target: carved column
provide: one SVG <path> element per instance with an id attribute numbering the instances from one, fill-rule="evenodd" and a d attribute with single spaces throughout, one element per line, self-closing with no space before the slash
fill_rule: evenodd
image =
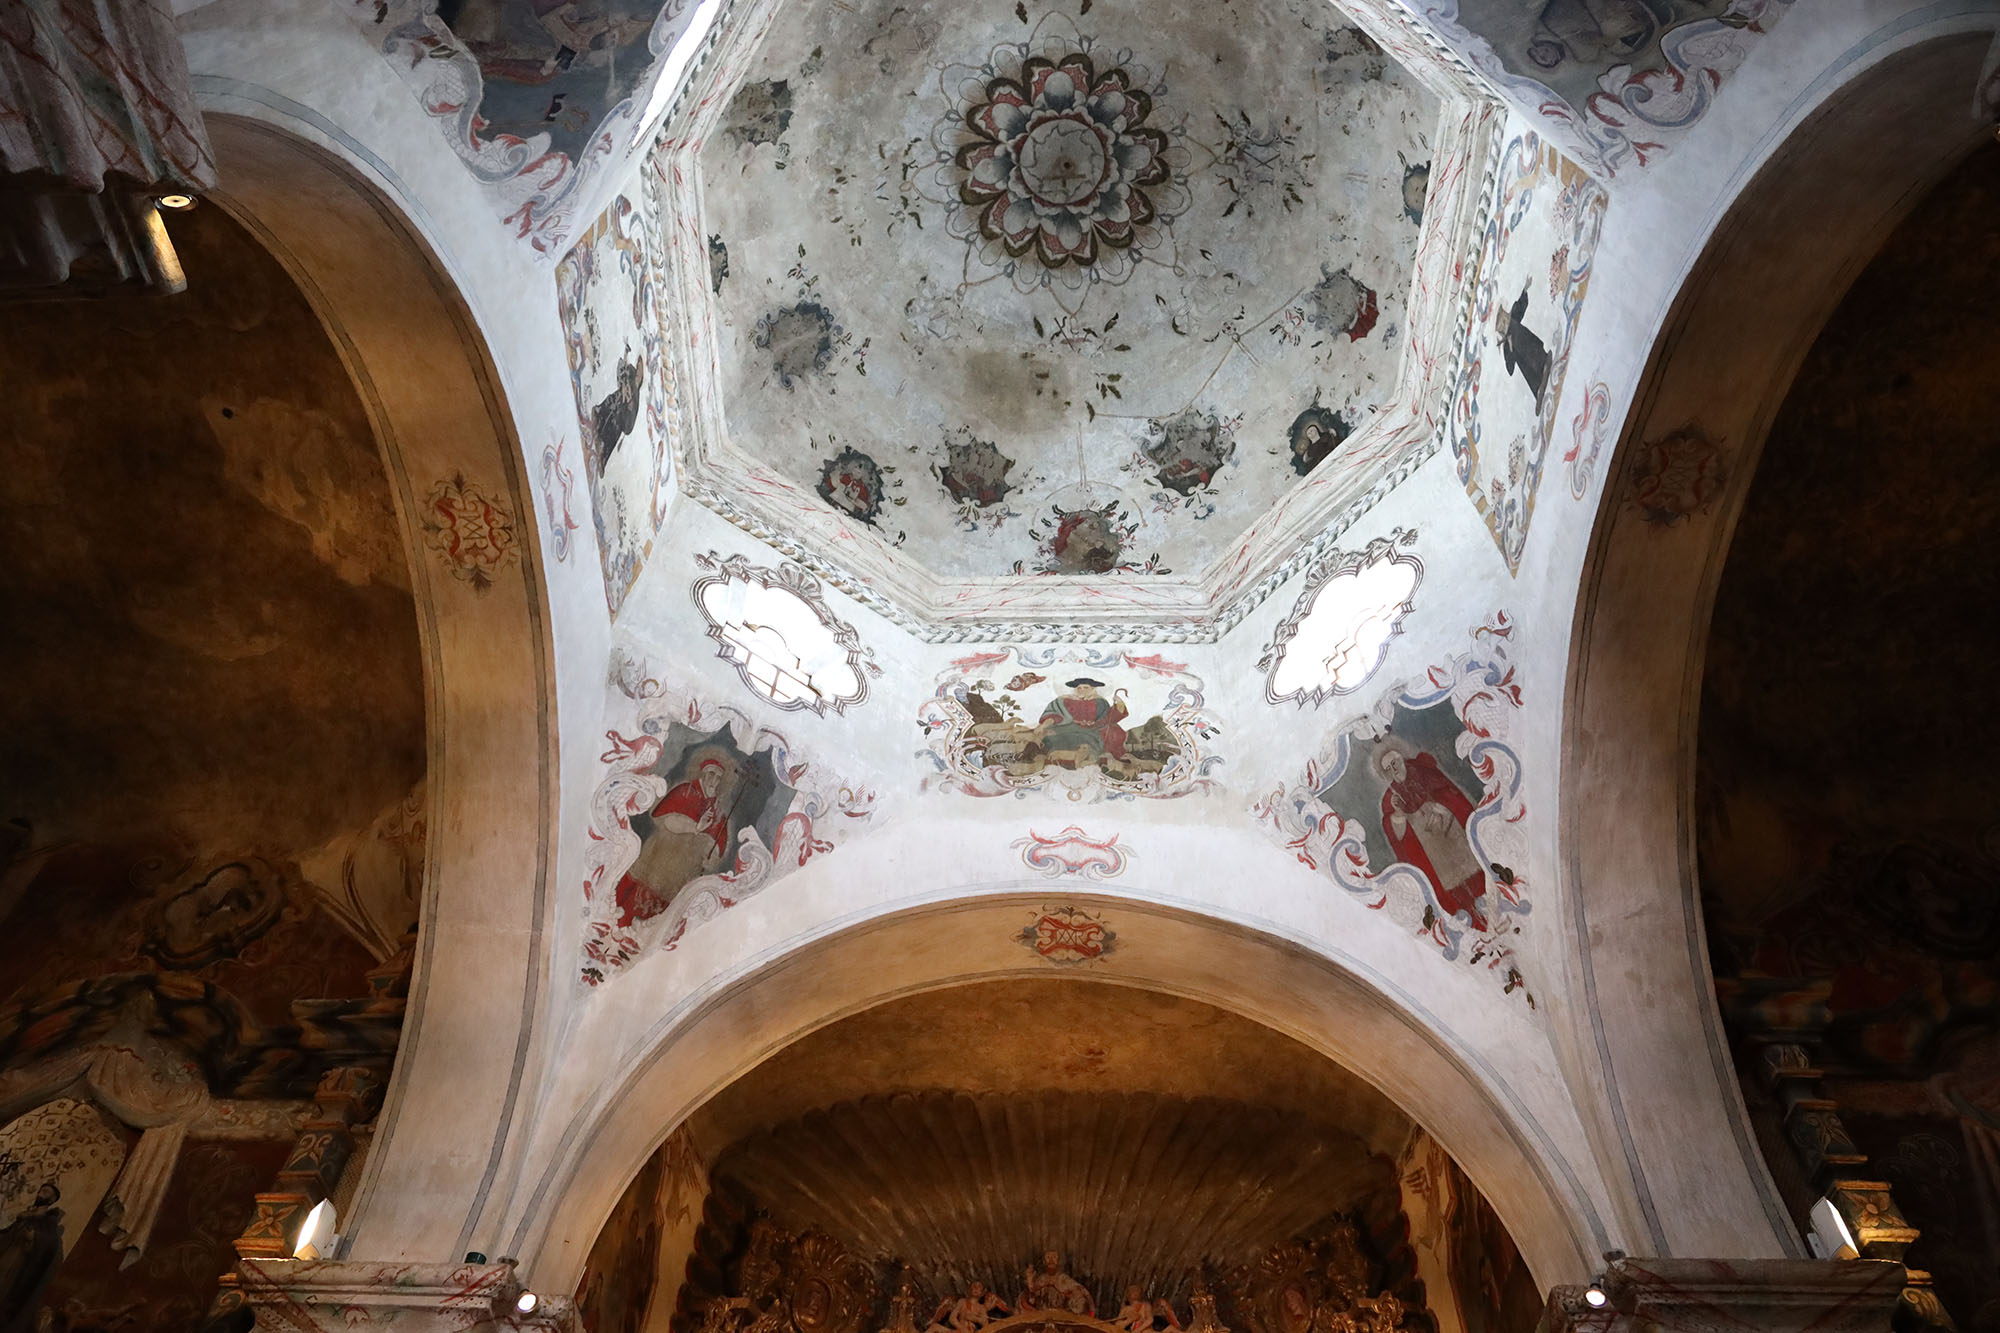
<path id="1" fill-rule="evenodd" d="M 1829 1021 L 1829 982 L 1774 981 L 1762 978 L 1718 979 L 1718 992 L 1734 1025 L 1744 1034 L 1743 1049 L 1758 1078 L 1772 1095 L 1786 1139 L 1811 1191 L 1830 1199 L 1851 1232 L 1861 1258 L 1901 1262 L 1921 1233 L 1900 1212 L 1888 1182 L 1868 1178 L 1868 1159 L 1852 1139 L 1840 1117 L 1838 1103 L 1826 1093 L 1823 1073 L 1813 1058 Z M 1938 1299 L 1929 1272 L 1909 1269 L 1897 1321 L 1903 1330 L 1955 1330 L 1955 1324 Z"/>
<path id="2" fill-rule="evenodd" d="M 1603 1284 L 1609 1302 L 1601 1308 L 1586 1304 L 1582 1287 L 1553 1288 L 1538 1333 L 1740 1333 L 1746 1330 L 1791 1333 L 1888 1333 L 1901 1301 L 1906 1276 L 1900 1263 L 1877 1260 L 1849 1261 L 1626 1259 L 1612 1263 Z"/>
<path id="3" fill-rule="evenodd" d="M 289 1258 L 298 1234 L 311 1207 L 332 1194 L 356 1145 L 356 1127 L 372 1118 L 380 1106 L 382 1088 L 379 1077 L 372 1069 L 344 1068 L 331 1071 L 323 1077 L 315 1093 L 316 1114 L 304 1128 L 289 1159 L 281 1169 L 271 1191 L 256 1195 L 256 1215 L 234 1245 L 241 1258 Z"/>

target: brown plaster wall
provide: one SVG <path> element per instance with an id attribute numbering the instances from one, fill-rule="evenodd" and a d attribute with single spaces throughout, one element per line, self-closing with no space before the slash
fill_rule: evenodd
<path id="1" fill-rule="evenodd" d="M 1824 1038 L 1810 1047 L 1872 1178 L 1889 1180 L 1908 1219 L 1923 1231 L 1908 1261 L 1935 1274 L 1938 1292 L 1963 1329 L 2000 1325 L 2000 1287 L 1990 1257 L 2000 1246 L 2000 1179 L 1980 1163 L 2000 1125 L 2000 781 L 1993 775 L 2000 720 L 1983 695 L 2000 640 L 1992 609 L 2000 605 L 2000 264 L 2000 144 L 1978 149 L 1920 203 L 1858 279 L 1813 346 L 1774 424 L 1719 586 L 1701 705 L 1697 795 L 1700 868 L 1716 971 L 1740 1024 L 1768 1025 L 1780 1002 L 1752 1011 L 1775 977 L 1823 987 L 1823 1009 L 1788 999 L 1782 1012 Z M 1798 1210 L 1812 1197 L 1795 1166 L 1775 1165 Z M 1745 1077 L 1753 1112 L 1770 1113 L 1758 1078 Z"/>
<path id="2" fill-rule="evenodd" d="M 0 932 L 16 946 L 0 952 L 0 1057 L 23 1064 L 95 1037 L 90 1006 L 60 1000 L 86 979 L 134 973 L 177 995 L 208 994 L 282 1049 L 300 1000 L 364 997 L 375 956 L 330 913 L 299 865 L 325 846 L 362 835 L 424 779 L 424 682 L 402 533 L 368 419 L 329 337 L 279 264 L 216 206 L 168 219 L 190 286 L 170 299 L 121 292 L 93 301 L 8 306 L 0 322 L 0 356 L 11 391 L 0 434 L 0 610 L 12 647 L 0 664 Z M 145 1257 L 127 1271 L 94 1226 L 80 1239 L 46 1296 L 56 1329 L 190 1330 L 200 1322 L 259 1189 L 268 1189 L 290 1142 L 188 1143 Z M 261 1095 L 310 1096 L 311 1063 L 279 1057 Z M 250 1034 L 199 1026 L 203 1010 L 171 1032 L 194 1046 L 230 1048 Z M 189 890 L 232 861 L 244 866 L 236 894 Z M 196 1049 L 213 1080 L 229 1057 Z M 176 956 L 172 940 L 203 946 Z"/>

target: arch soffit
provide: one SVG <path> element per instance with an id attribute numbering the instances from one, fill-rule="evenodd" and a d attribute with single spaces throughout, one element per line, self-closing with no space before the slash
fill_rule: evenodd
<path id="1" fill-rule="evenodd" d="M 1018 883 L 937 892 L 840 918 L 811 939 L 786 941 L 711 979 L 658 1018 L 619 1070 L 598 1080 L 596 1094 L 539 1155 L 546 1164 L 522 1185 L 526 1197 L 506 1241 L 537 1284 L 555 1291 L 573 1288 L 597 1230 L 648 1155 L 700 1104 L 769 1055 L 819 1027 L 900 996 L 985 980 L 1056 973 L 1019 938 L 1056 886 Z M 1502 1215 L 1542 1284 L 1583 1279 L 1609 1244 L 1597 1198 L 1531 1111 L 1506 1089 L 1476 1052 L 1463 1051 L 1416 1000 L 1299 940 L 1186 908 L 1097 892 L 1061 894 L 1061 903 L 1104 912 L 1117 932 L 1115 947 L 1091 963 L 1066 970 L 1082 982 L 1139 987 L 1215 1005 L 1275 1029 L 1347 1068 L 1380 1090 L 1445 1145 Z M 644 989 L 644 971 L 627 983 Z"/>
<path id="2" fill-rule="evenodd" d="M 1977 75 L 2000 14 L 1937 5 L 1865 34 L 1772 120 L 1731 185 L 1740 187 L 1675 296 L 1644 367 L 1599 500 L 1573 622 L 1561 775 L 1562 872 L 1576 969 L 1575 1040 L 1610 1123 L 1589 1123 L 1603 1161 L 1621 1161 L 1638 1197 L 1651 1254 L 1804 1255 L 1751 1131 L 1716 1004 L 1701 921 L 1694 857 L 1694 748 L 1707 625 L 1730 539 L 1767 432 L 1820 328 L 1880 243 L 1935 180 L 1989 128 L 1969 115 Z M 1697 513 L 1650 516 L 1628 497 L 1652 444 L 1683 428 L 1726 469 L 1719 493 Z M 1689 1142 L 1735 1142 L 1741 1165 L 1685 1151 Z"/>
<path id="3" fill-rule="evenodd" d="M 329 142 L 318 114 L 275 97 L 255 106 L 202 93 L 221 183 L 212 197 L 280 260 L 325 326 L 370 416 L 404 533 L 424 663 L 428 741 L 428 840 L 417 960 L 394 1073 L 351 1221 L 342 1219 L 360 1254 L 433 1259 L 463 1251 L 506 1151 L 513 1108 L 530 1070 L 535 1017 L 548 1002 L 549 866 L 553 851 L 555 708 L 549 609 L 532 500 L 523 481 L 520 442 L 487 341 L 441 260 L 408 219 L 421 214 L 357 143 Z M 474 503 L 507 529 L 497 535 L 459 526 Z M 521 960 L 496 969 L 493 957 Z"/>

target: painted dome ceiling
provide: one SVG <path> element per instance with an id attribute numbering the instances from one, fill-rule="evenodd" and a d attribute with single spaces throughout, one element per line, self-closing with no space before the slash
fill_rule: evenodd
<path id="1" fill-rule="evenodd" d="M 1467 104 L 1442 69 L 1409 59 L 1413 44 L 1372 38 L 1323 0 L 1250 0 L 1168 9 L 1134 0 L 971 5 L 877 0 L 837 5 L 745 0 L 732 12 L 664 138 L 657 174 L 673 272 L 668 350 L 681 388 L 683 484 L 705 502 L 924 622 L 983 615 L 1062 621 L 1079 605 L 1108 620 L 1203 621 L 1431 442 L 1423 409 L 1456 313 L 1445 283 L 1413 283 L 1469 229 Z"/>

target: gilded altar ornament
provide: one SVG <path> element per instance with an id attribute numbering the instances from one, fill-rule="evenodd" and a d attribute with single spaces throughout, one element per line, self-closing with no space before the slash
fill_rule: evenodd
<path id="1" fill-rule="evenodd" d="M 918 1333 L 915 1318 L 921 1300 L 915 1276 L 908 1264 L 900 1265 L 889 1302 L 887 1322 L 879 1333 Z"/>
<path id="2" fill-rule="evenodd" d="M 1223 1325 L 1217 1312 L 1215 1295 L 1207 1280 L 1206 1274 L 1197 1272 L 1190 1301 L 1190 1317 L 1187 1333 L 1231 1333 L 1230 1329 Z"/>

